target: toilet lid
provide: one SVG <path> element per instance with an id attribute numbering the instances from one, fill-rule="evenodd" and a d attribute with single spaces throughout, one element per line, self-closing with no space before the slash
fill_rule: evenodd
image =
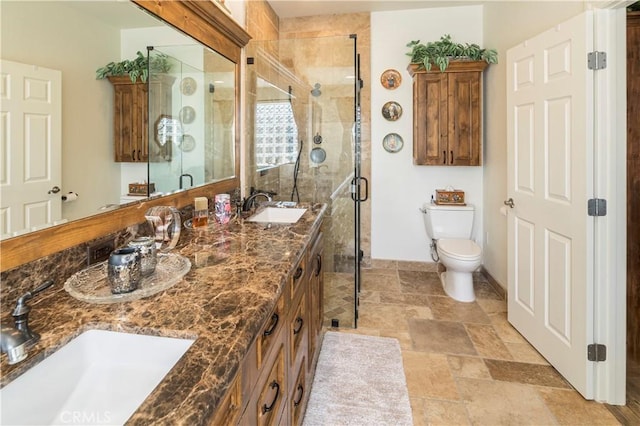
<path id="1" fill-rule="evenodd" d="M 481 256 L 481 249 L 474 241 L 466 239 L 441 239 L 437 241 L 437 248 L 444 254 L 452 258 L 465 259 L 474 259 Z"/>

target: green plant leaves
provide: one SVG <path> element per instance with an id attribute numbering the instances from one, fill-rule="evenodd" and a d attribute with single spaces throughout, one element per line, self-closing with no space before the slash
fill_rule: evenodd
<path id="1" fill-rule="evenodd" d="M 493 49 L 482 49 L 478 44 L 464 44 L 454 43 L 448 33 L 441 37 L 439 41 L 430 42 L 423 44 L 418 40 L 410 41 L 406 46 L 411 49 L 407 54 L 411 58 L 410 63 L 418 64 L 422 67 L 429 71 L 434 63 L 443 72 L 449 65 L 450 60 L 460 59 L 477 60 L 483 60 L 491 64 L 497 63 L 497 51 Z"/>
<path id="2" fill-rule="evenodd" d="M 120 62 L 111 62 L 104 66 L 96 70 L 96 79 L 103 79 L 112 76 L 118 76 L 129 75 L 131 81 L 135 83 L 138 78 L 145 83 L 149 75 L 149 69 L 154 73 L 166 73 L 170 71 L 172 65 L 170 59 L 167 55 L 161 53 L 155 54 L 151 58 L 150 63 L 145 55 L 138 51 L 135 60 L 124 60 Z"/>

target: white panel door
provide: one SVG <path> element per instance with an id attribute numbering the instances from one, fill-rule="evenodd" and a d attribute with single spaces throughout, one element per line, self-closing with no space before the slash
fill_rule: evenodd
<path id="1" fill-rule="evenodd" d="M 61 75 L 60 71 L 10 61 L 2 60 L 0 74 L 0 98 L 1 102 L 0 123 L 0 235 L 5 238 L 23 230 L 33 230 L 52 225 L 61 219 L 61 192 L 50 191 L 55 187 L 61 188 Z"/>
<path id="2" fill-rule="evenodd" d="M 592 230 L 593 224 L 587 215 L 587 194 L 592 193 L 593 109 L 593 72 L 587 69 L 587 52 L 593 41 L 591 12 L 587 12 L 557 26 L 509 50 L 507 56 L 508 162 L 508 195 L 515 203 L 508 216 L 508 319 L 514 326 L 585 398 L 593 399 L 593 363 L 587 361 L 586 349 L 593 335 L 593 279 L 588 267 L 593 263 Z"/>

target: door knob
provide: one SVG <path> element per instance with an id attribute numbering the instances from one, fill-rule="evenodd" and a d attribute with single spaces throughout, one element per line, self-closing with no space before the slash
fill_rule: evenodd
<path id="1" fill-rule="evenodd" d="M 54 186 L 51 190 L 48 191 L 48 194 L 55 194 L 59 192 L 60 192 L 60 188 L 58 186 Z"/>
<path id="2" fill-rule="evenodd" d="M 514 202 L 512 198 L 507 199 L 509 200 L 504 201 L 504 205 L 511 207 L 509 208 L 514 208 Z"/>

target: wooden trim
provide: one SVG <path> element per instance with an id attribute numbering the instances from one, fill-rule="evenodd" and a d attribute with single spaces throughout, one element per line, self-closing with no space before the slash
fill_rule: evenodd
<path id="1" fill-rule="evenodd" d="M 163 197 L 148 199 L 120 208 L 118 210 L 99 214 L 6 240 L 0 241 L 0 271 L 4 272 L 15 267 L 118 231 L 131 225 L 144 222 L 144 214 L 151 206 L 168 205 L 181 208 L 192 204 L 195 197 L 202 196 L 211 198 L 216 193 L 230 192 L 239 186 L 239 179 L 235 178 L 223 182 L 211 184 Z"/>
<path id="2" fill-rule="evenodd" d="M 485 61 L 454 60 L 450 62 L 448 68 L 444 71 L 445 73 L 458 72 L 482 72 L 489 64 Z M 422 73 L 430 73 L 430 74 L 443 72 L 436 65 L 432 66 L 430 72 L 420 66 L 422 65 L 413 63 L 408 65 L 407 69 L 412 78 L 415 74 Z"/>
<path id="3" fill-rule="evenodd" d="M 248 43 L 251 37 L 247 32 L 213 1 L 184 0 L 180 1 L 170 0 L 130 0 L 134 3 L 174 27 L 221 54 L 236 63 L 240 61 L 240 49 Z"/>
<path id="4" fill-rule="evenodd" d="M 192 203 L 194 197 L 201 196 L 211 197 L 217 193 L 230 192 L 240 187 L 240 84 L 240 67 L 236 65 L 236 80 L 235 163 L 236 177 L 160 198 L 148 199 L 108 212 L 103 213 L 9 239 L 0 241 L 0 273 L 35 260 L 118 231 L 130 225 L 144 222 L 144 214 L 149 207 L 160 205 L 171 205 L 178 208 L 182 208 Z M 249 34 L 218 6 L 214 2 L 193 0 L 174 1 L 158 0 L 130 0 L 135 4 L 238 64 L 240 62 L 241 50 L 251 38 Z"/>

